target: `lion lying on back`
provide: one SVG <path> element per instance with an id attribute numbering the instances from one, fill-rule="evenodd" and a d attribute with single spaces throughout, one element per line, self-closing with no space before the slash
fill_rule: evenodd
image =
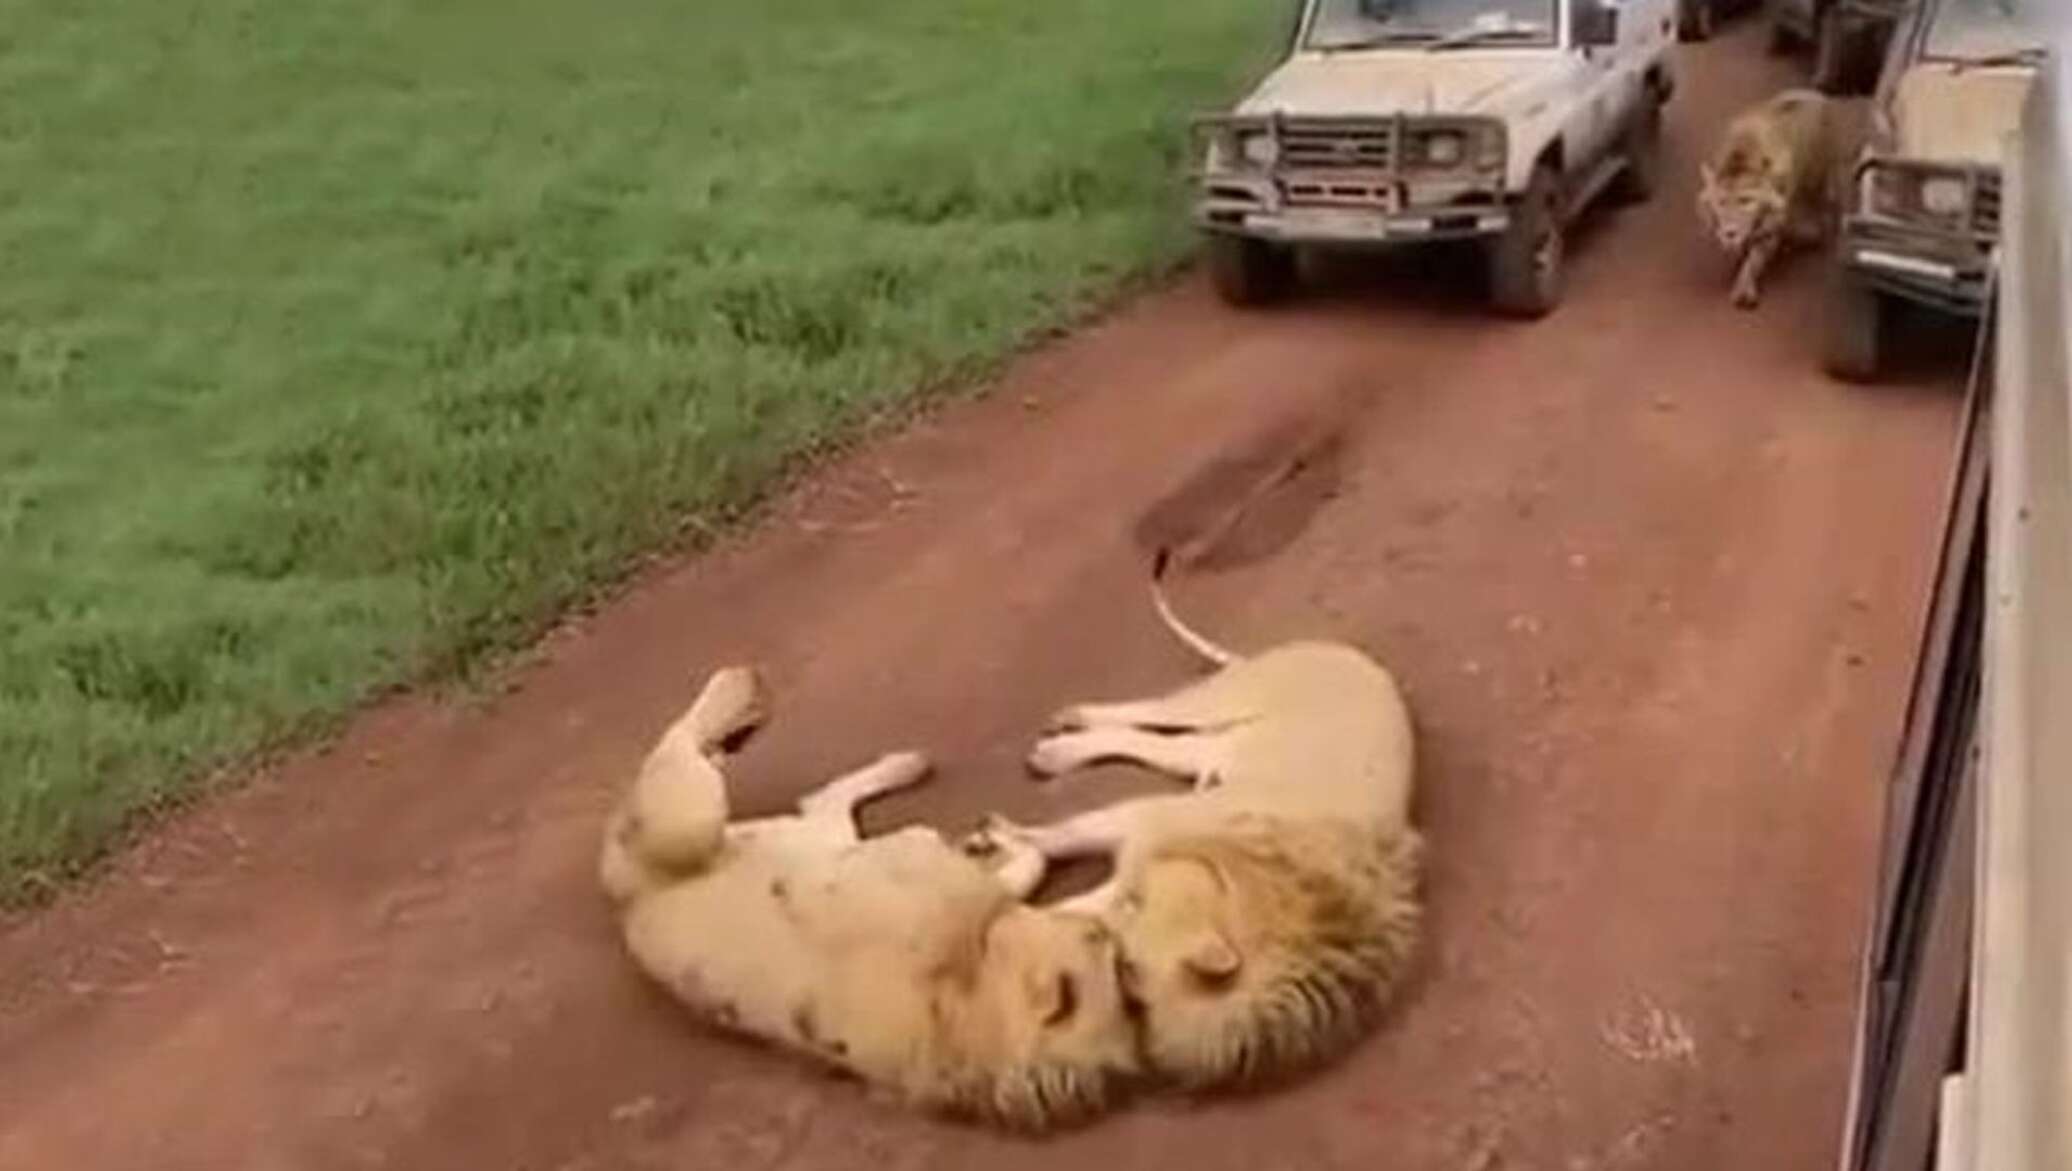
<path id="1" fill-rule="evenodd" d="M 1814 247 L 1826 236 L 1839 169 L 1844 163 L 1837 113 L 1829 99 L 1814 90 L 1789 89 L 1738 115 L 1730 124 L 1711 162 L 1702 164 L 1698 212 L 1716 241 L 1736 265 L 1731 298 L 1737 307 L 1752 308 L 1760 301 L 1759 280 L 1787 242 Z"/>
<path id="2" fill-rule="evenodd" d="M 1030 756 L 1034 771 L 1051 776 L 1103 760 L 1130 760 L 1194 782 L 1192 793 L 1127 801 L 1043 827 L 1022 827 L 995 816 L 966 846 L 978 854 L 1006 847 L 1051 859 L 1111 855 L 1115 873 L 1107 883 L 1063 907 L 1102 916 L 1122 940 L 1124 992 L 1139 1005 L 1152 1072 L 1198 1088 L 1284 1076 L 1332 1057 L 1362 1036 L 1404 972 L 1418 936 L 1421 839 L 1408 820 L 1415 760 L 1410 716 L 1391 675 L 1363 654 L 1339 643 L 1297 642 L 1241 659 L 1189 630 L 1171 611 L 1154 577 L 1154 603 L 1175 634 L 1222 669 L 1160 699 L 1066 708 Z"/>
<path id="3" fill-rule="evenodd" d="M 618 907 L 626 945 L 643 971 L 716 1023 L 832 1064 L 914 1104 L 1032 1129 L 1084 1119 L 1101 1109 L 1140 1063 L 1136 1032 L 1120 992 L 1115 944 L 1094 918 L 1025 905 L 1044 868 L 1034 854 L 1010 855 L 992 872 L 921 827 L 861 841 L 854 820 L 855 807 L 872 797 L 921 782 L 929 766 L 918 754 L 891 754 L 806 796 L 797 815 L 730 824 L 721 755 L 762 721 L 764 701 L 754 673 L 738 667 L 718 672 L 654 750 L 605 830 L 599 877 Z"/>

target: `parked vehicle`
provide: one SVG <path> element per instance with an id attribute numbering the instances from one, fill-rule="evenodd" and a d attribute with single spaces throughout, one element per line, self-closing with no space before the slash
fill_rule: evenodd
<path id="1" fill-rule="evenodd" d="M 1872 89 L 1898 21 L 1908 8 L 1909 0 L 1771 0 L 1771 51 L 1781 54 L 1802 47 L 1810 49 L 1812 82 L 1819 90 L 1832 95 L 1861 95 Z"/>
<path id="2" fill-rule="evenodd" d="M 1467 238 L 1482 241 L 1493 304 L 1505 313 L 1534 318 L 1550 312 L 1561 298 L 1566 224 L 1597 195 L 1615 187 L 1626 199 L 1647 199 L 1657 185 L 1662 108 L 1674 91 L 1675 0 L 1303 0 L 1285 60 L 1229 113 L 1199 119 L 1197 225 L 1203 232 L 1217 290 L 1232 304 L 1257 304 L 1285 294 L 1295 282 L 1294 248 L 1378 248 Z"/>
<path id="3" fill-rule="evenodd" d="M 1836 376 L 1867 381 L 1878 374 L 1886 301 L 1897 298 L 1964 316 L 1978 316 L 1990 295 L 1989 280 L 2000 235 L 2002 150 L 2005 136 L 2014 130 L 2044 51 L 2042 41 L 2015 16 L 2009 0 L 1921 0 L 1899 33 L 1874 100 L 1870 134 L 1851 171 L 1831 270 L 1825 364 Z"/>
<path id="4" fill-rule="evenodd" d="M 1679 35 L 1683 40 L 1701 42 L 1711 38 L 1725 19 L 1757 6 L 1760 0 L 1680 0 L 1678 16 Z"/>

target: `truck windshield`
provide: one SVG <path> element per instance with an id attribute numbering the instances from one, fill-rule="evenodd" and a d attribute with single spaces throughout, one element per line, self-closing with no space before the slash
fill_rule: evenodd
<path id="1" fill-rule="evenodd" d="M 1944 0 L 1934 12 L 1922 54 L 1929 59 L 1974 65 L 2027 63 L 2040 64 L 2044 44 L 2027 19 L 2015 13 L 2008 0 Z"/>
<path id="2" fill-rule="evenodd" d="M 1302 43 L 1305 49 L 1329 52 L 1402 45 L 1411 46 L 1444 41 L 1492 45 L 1545 45 L 1553 43 L 1558 0 L 1317 0 Z"/>

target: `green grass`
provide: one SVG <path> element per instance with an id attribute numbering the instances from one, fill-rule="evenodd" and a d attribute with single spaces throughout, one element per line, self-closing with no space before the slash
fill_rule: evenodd
<path id="1" fill-rule="evenodd" d="M 457 674 L 523 641 L 646 549 L 708 533 L 741 513 L 787 466 L 932 389 L 968 381 L 989 362 L 1185 249 L 1179 190 L 1186 113 L 1225 97 L 1270 48 L 1279 6 L 1266 0 L 1144 0 L 635 0 L 509 4 L 501 0 L 0 0 L 0 897 L 31 895 L 86 863 L 135 819 L 256 753 L 309 735 L 381 688 Z"/>

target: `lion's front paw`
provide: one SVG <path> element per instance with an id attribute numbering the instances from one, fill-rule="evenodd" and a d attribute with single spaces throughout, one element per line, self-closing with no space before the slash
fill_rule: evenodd
<path id="1" fill-rule="evenodd" d="M 1732 303 L 1735 307 L 1746 310 L 1756 308 L 1759 303 L 1759 292 L 1754 286 L 1745 284 L 1736 286 L 1732 294 Z"/>
<path id="2" fill-rule="evenodd" d="M 1073 739 L 1072 733 L 1044 737 L 1034 745 L 1025 762 L 1027 770 L 1038 778 L 1054 777 L 1074 769 L 1082 763 L 1082 756 Z"/>
<path id="3" fill-rule="evenodd" d="M 916 782 L 929 775 L 933 767 L 931 759 L 924 752 L 911 750 L 889 753 L 879 758 L 878 767 L 897 777 L 904 783 Z"/>
<path id="4" fill-rule="evenodd" d="M 999 813 L 989 813 L 983 818 L 979 827 L 961 840 L 958 847 L 968 856 L 983 860 L 995 858 L 1007 851 L 1010 844 L 1025 835 L 1022 828 Z"/>

